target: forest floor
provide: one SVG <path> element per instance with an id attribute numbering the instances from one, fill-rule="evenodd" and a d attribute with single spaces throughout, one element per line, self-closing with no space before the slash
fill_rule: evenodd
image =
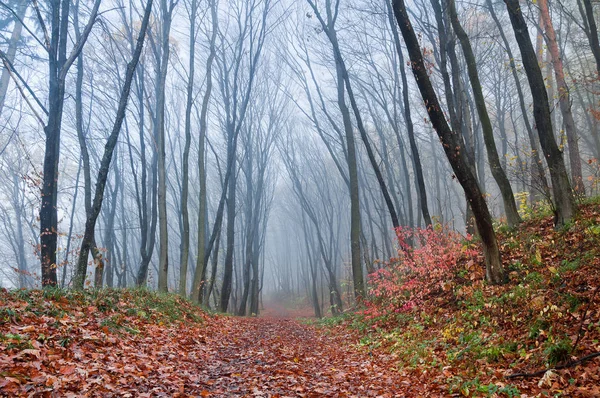
<path id="1" fill-rule="evenodd" d="M 567 226 L 555 229 L 550 211 L 529 212 L 519 228 L 509 228 L 504 225 L 497 225 L 500 250 L 508 277 L 507 283 L 494 286 L 484 282 L 483 256 L 476 242 L 465 240 L 459 249 L 480 254 L 463 257 L 453 266 L 441 272 L 442 277 L 432 278 L 429 273 L 411 280 L 418 288 L 393 290 L 393 294 L 378 299 L 373 293 L 369 297 L 366 310 L 350 312 L 341 317 L 323 319 L 317 323 L 327 328 L 355 331 L 363 348 L 395 356 L 397 368 L 406 373 L 414 383 L 427 386 L 424 390 L 435 396 L 520 397 L 600 397 L 600 199 L 595 197 L 580 205 L 578 216 Z M 401 262 L 394 268 L 388 268 L 402 276 L 406 274 Z M 398 280 L 387 276 L 384 282 L 389 289 L 389 281 Z M 403 276 L 400 280 L 414 278 Z"/>
<path id="2" fill-rule="evenodd" d="M 376 317 L 366 311 L 349 312 L 341 317 L 318 320 L 296 318 L 309 315 L 305 309 L 291 310 L 280 304 L 268 306 L 260 318 L 209 314 L 177 295 L 155 293 L 140 289 L 71 291 L 57 289 L 0 291 L 0 396 L 67 397 L 71 396 L 174 397 L 370 397 L 600 397 L 600 244 L 600 201 L 583 204 L 579 217 L 567 228 L 553 229 L 551 215 L 531 216 L 517 230 L 499 226 L 499 243 L 510 280 L 501 287 L 485 284 L 481 254 L 458 263 L 441 285 L 428 287 L 428 294 L 414 307 L 381 307 Z M 478 245 L 471 240 L 463 245 Z"/>
<path id="3" fill-rule="evenodd" d="M 348 330 L 322 328 L 289 318 L 280 309 L 260 318 L 208 315 L 186 301 L 174 295 L 161 295 L 141 290 L 106 290 L 81 293 L 58 290 L 40 291 L 4 291 L 0 291 L 0 396 L 130 396 L 271 397 L 320 397 L 324 396 L 365 397 L 418 396 L 411 393 L 417 386 L 396 370 L 392 356 L 374 355 L 357 344 L 356 334 Z"/>

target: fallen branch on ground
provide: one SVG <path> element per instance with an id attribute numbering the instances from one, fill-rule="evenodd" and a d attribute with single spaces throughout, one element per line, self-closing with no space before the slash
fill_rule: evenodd
<path id="1" fill-rule="evenodd" d="M 592 354 L 587 355 L 577 360 L 568 362 L 564 364 L 550 368 L 544 369 L 531 373 L 517 373 L 506 376 L 507 379 L 522 378 L 526 378 L 540 376 L 544 374 L 550 370 L 559 370 L 569 368 L 578 365 L 596 357 L 600 357 L 600 351 Z"/>

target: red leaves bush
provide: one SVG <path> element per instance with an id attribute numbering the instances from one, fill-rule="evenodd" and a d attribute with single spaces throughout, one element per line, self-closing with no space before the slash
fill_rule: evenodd
<path id="1" fill-rule="evenodd" d="M 469 236 L 465 237 L 447 227 L 438 226 L 425 229 L 400 228 L 396 230 L 398 243 L 398 257 L 390 259 L 385 266 L 369 275 L 370 287 L 368 296 L 364 303 L 366 307 L 364 312 L 365 320 L 371 321 L 378 325 L 394 318 L 396 314 L 406 313 L 419 308 L 427 298 L 434 294 L 450 289 L 452 280 L 458 271 L 460 262 L 469 258 L 475 257 L 478 253 Z"/>

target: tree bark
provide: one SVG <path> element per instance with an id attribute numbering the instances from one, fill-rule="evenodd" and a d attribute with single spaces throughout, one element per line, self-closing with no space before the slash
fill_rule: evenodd
<path id="1" fill-rule="evenodd" d="M 418 40 L 412 26 L 403 0 L 393 0 L 393 7 L 394 13 L 408 50 L 414 75 L 430 119 L 441 141 L 447 157 L 458 180 L 462 186 L 473 211 L 483 246 L 486 268 L 486 279 L 492 283 L 504 283 L 504 274 L 497 242 L 492 223 L 492 219 L 483 195 L 479 187 L 475 176 L 469 167 L 464 151 L 464 145 L 458 132 L 451 130 L 446 120 L 428 75 L 423 59 Z"/>
<path id="2" fill-rule="evenodd" d="M 50 10 L 51 28 L 50 37 L 47 43 L 49 74 L 48 80 L 49 86 L 48 96 L 49 100 L 48 121 L 44 128 L 45 138 L 43 177 L 41 192 L 40 221 L 40 240 L 41 282 L 43 287 L 57 285 L 57 263 L 56 259 L 58 230 L 57 206 L 58 170 L 60 150 L 60 139 L 65 89 L 65 82 L 68 71 L 80 52 L 88 37 L 96 18 L 101 0 L 95 1 L 89 20 L 79 40 L 67 59 L 67 52 L 70 0 L 52 0 L 49 6 Z"/>
<path id="3" fill-rule="evenodd" d="M 160 68 L 157 76 L 156 125 L 158 138 L 157 142 L 158 148 L 158 201 L 159 223 L 159 260 L 158 283 L 158 290 L 162 292 L 168 292 L 168 275 L 169 261 L 168 248 L 169 244 L 168 237 L 167 200 L 166 178 L 167 180 L 165 145 L 165 112 L 166 80 L 168 69 L 170 50 L 169 36 L 172 19 L 172 14 L 176 3 L 172 0 L 167 5 L 167 0 L 161 0 L 161 19 L 162 23 L 161 36 L 161 44 L 162 54 L 159 62 Z"/>
<path id="4" fill-rule="evenodd" d="M 200 130 L 198 154 L 199 196 L 198 223 L 196 268 L 194 274 L 191 295 L 193 301 L 202 303 L 204 295 L 203 293 L 206 276 L 206 268 L 210 254 L 210 248 L 207 252 L 206 243 L 206 210 L 207 206 L 206 183 L 205 146 L 207 127 L 207 121 L 208 107 L 212 90 L 213 83 L 212 78 L 212 69 L 216 51 L 215 44 L 218 31 L 218 22 L 216 0 L 211 0 L 210 4 L 211 10 L 212 31 L 210 41 L 210 51 L 206 65 L 206 87 L 201 107 L 200 118 Z M 221 227 L 215 224 L 215 230 Z"/>
<path id="5" fill-rule="evenodd" d="M 190 245 L 190 231 L 188 206 L 189 186 L 189 158 L 191 142 L 191 114 L 193 103 L 193 96 L 195 65 L 196 24 L 196 19 L 198 8 L 197 0 L 192 0 L 190 5 L 189 18 L 190 27 L 189 36 L 189 52 L 188 77 L 186 98 L 185 121 L 185 140 L 182 163 L 182 179 L 181 202 L 182 228 L 180 262 L 180 269 L 179 292 L 180 296 L 186 296 L 187 292 L 187 281 L 188 265 Z"/>
<path id="6" fill-rule="evenodd" d="M 600 47 L 598 31 L 597 24 L 595 20 L 593 7 L 591 0 L 582 0 L 584 6 L 585 12 L 582 12 L 582 16 L 587 22 L 587 27 L 589 32 L 587 32 L 590 44 L 591 50 L 595 59 L 598 76 L 600 80 Z"/>
<path id="7" fill-rule="evenodd" d="M 571 107 L 571 101 L 568 87 L 565 80 L 563 64 L 557 42 L 556 35 L 550 16 L 547 0 L 539 0 L 540 14 L 543 25 L 546 35 L 546 40 L 554 71 L 558 91 L 559 103 L 567 138 L 572 181 L 574 192 L 581 196 L 585 196 L 585 189 L 583 180 L 577 130 Z"/>
<path id="8" fill-rule="evenodd" d="M 360 237 L 360 211 L 358 177 L 358 173 L 356 149 L 353 128 L 348 107 L 345 101 L 345 87 L 344 68 L 343 61 L 336 50 L 339 47 L 333 26 L 334 22 L 331 9 L 331 0 L 326 0 L 327 23 L 323 20 L 318 10 L 312 0 L 308 0 L 309 4 L 319 19 L 322 26 L 325 30 L 334 48 L 334 55 L 336 66 L 337 88 L 337 101 L 342 117 L 344 127 L 350 188 L 351 215 L 350 228 L 351 262 L 355 298 L 360 299 L 365 294 L 361 256 Z M 397 225 L 397 216 L 395 222 Z"/>
<path id="9" fill-rule="evenodd" d="M 90 216 L 92 207 L 92 192 L 91 171 L 89 153 L 87 145 L 83 122 L 83 88 L 84 66 L 84 53 L 82 50 L 77 59 L 76 69 L 77 71 L 75 91 L 75 109 L 76 129 L 78 138 L 83 169 L 84 181 L 84 203 L 86 218 Z M 94 238 L 91 248 L 93 261 L 95 268 L 95 281 L 98 281 L 98 273 L 100 276 L 100 284 L 101 284 L 104 265 L 104 260 Z M 81 35 L 79 25 L 79 0 L 75 4 L 75 11 L 73 21 L 76 40 L 80 40 Z"/>
<path id="10" fill-rule="evenodd" d="M 514 81 L 518 96 L 519 104 L 526 129 L 531 149 L 532 163 L 532 181 L 540 184 L 540 188 L 544 196 L 550 198 L 551 194 L 541 159 L 539 155 L 539 146 L 531 125 L 527 108 L 525 104 L 524 96 L 520 80 L 518 76 L 513 54 L 509 43 L 504 32 L 502 25 L 498 19 L 492 4 L 491 0 L 486 0 L 487 6 L 500 34 L 509 59 L 509 64 Z M 537 187 L 532 186 L 532 193 Z M 531 198 L 535 198 L 534 194 Z"/>
<path id="11" fill-rule="evenodd" d="M 21 36 L 23 25 L 19 20 L 23 20 L 27 9 L 28 1 L 24 0 L 20 0 L 17 7 L 16 12 L 18 19 L 14 23 L 14 27 L 10 38 L 6 55 L 7 60 L 10 64 L 14 64 L 17 49 Z M 0 77 L 0 116 L 2 114 L 10 79 L 10 72 L 8 66 L 4 66 L 2 69 L 2 73 Z"/>
<path id="12" fill-rule="evenodd" d="M 492 124 L 488 113 L 476 63 L 475 56 L 469 39 L 458 18 L 454 0 L 449 0 L 450 20 L 460 42 L 466 62 L 470 81 L 476 107 L 481 124 L 490 167 L 492 174 L 498 185 L 502 196 L 508 224 L 514 227 L 522 221 L 518 213 L 511 185 L 501 164 L 495 143 Z"/>
<path id="13" fill-rule="evenodd" d="M 577 210 L 561 151 L 559 149 L 552 132 L 552 124 L 548 100 L 548 96 L 538 61 L 529 34 L 528 28 L 520 8 L 519 0 L 505 0 L 515 35 L 521 54 L 533 98 L 534 117 L 541 146 L 546 158 L 550 173 L 555 204 L 556 218 L 556 226 L 566 225 L 575 215 Z"/>
<path id="14" fill-rule="evenodd" d="M 113 154 L 125 115 L 129 94 L 134 72 L 140 58 L 151 12 L 152 4 L 152 0 L 148 0 L 145 10 L 143 19 L 135 50 L 132 59 L 127 66 L 125 81 L 120 96 L 119 103 L 114 125 L 110 135 L 106 143 L 97 179 L 95 192 L 92 209 L 86 220 L 85 231 L 80 250 L 80 255 L 74 280 L 74 288 L 83 290 L 85 278 L 87 271 L 87 258 L 94 239 L 95 226 L 97 218 L 100 213 L 102 205 L 104 191 Z"/>
<path id="15" fill-rule="evenodd" d="M 412 121 L 409 97 L 409 89 L 406 74 L 404 58 L 397 29 L 395 22 L 390 0 L 386 0 L 386 7 L 388 11 L 388 18 L 398 56 L 400 73 L 401 74 L 404 117 L 406 125 L 412 157 L 413 164 L 420 207 L 426 226 L 432 225 L 432 222 L 428 205 L 423 170 L 414 131 L 414 126 Z"/>

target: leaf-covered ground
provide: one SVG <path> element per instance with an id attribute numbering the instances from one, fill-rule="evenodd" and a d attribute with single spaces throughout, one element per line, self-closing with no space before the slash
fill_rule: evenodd
<path id="1" fill-rule="evenodd" d="M 371 316 L 366 312 L 346 315 L 337 326 L 356 330 L 362 345 L 396 356 L 398 367 L 409 374 L 412 379 L 421 381 L 429 392 L 438 391 L 438 396 L 567 397 L 600 397 L 600 271 L 600 205 L 596 199 L 580 206 L 580 216 L 565 228 L 554 229 L 551 215 L 533 215 L 515 230 L 500 226 L 499 240 L 505 268 L 510 279 L 507 284 L 492 287 L 484 282 L 482 255 L 464 259 L 448 275 L 444 282 L 435 286 L 427 286 L 427 294 L 417 305 L 406 310 L 386 305 L 386 300 L 377 305 L 377 316 Z"/>
<path id="2" fill-rule="evenodd" d="M 482 256 L 466 259 L 453 268 L 444 283 L 428 286 L 418 305 L 398 311 L 381 307 L 375 319 L 360 312 L 314 323 L 292 319 L 307 312 L 286 313 L 285 307 L 270 306 L 262 318 L 244 318 L 207 314 L 177 295 L 162 295 L 142 290 L 109 290 L 74 292 L 57 290 L 0 292 L 0 396 L 99 396 L 318 397 L 444 397 L 448 396 L 529 397 L 600 397 L 600 356 L 569 366 L 570 362 L 600 353 L 600 203 L 589 203 L 581 207 L 581 215 L 566 229 L 554 230 L 551 217 L 533 218 L 516 230 L 500 229 L 500 245 L 510 282 L 501 286 L 488 286 L 483 280 Z M 535 377 L 509 377 L 516 374 L 540 371 Z M 568 364 L 566 368 L 544 373 L 546 369 Z"/>
<path id="3" fill-rule="evenodd" d="M 201 396 L 310 397 L 331 396 L 382 397 L 405 396 L 418 387 L 395 370 L 392 356 L 374 355 L 356 344 L 356 336 L 342 329 L 332 331 L 287 318 L 244 318 L 206 315 L 188 302 L 172 295 L 158 295 L 144 291 L 104 291 L 84 293 L 41 291 L 0 292 L 0 392 L 7 396 Z"/>

